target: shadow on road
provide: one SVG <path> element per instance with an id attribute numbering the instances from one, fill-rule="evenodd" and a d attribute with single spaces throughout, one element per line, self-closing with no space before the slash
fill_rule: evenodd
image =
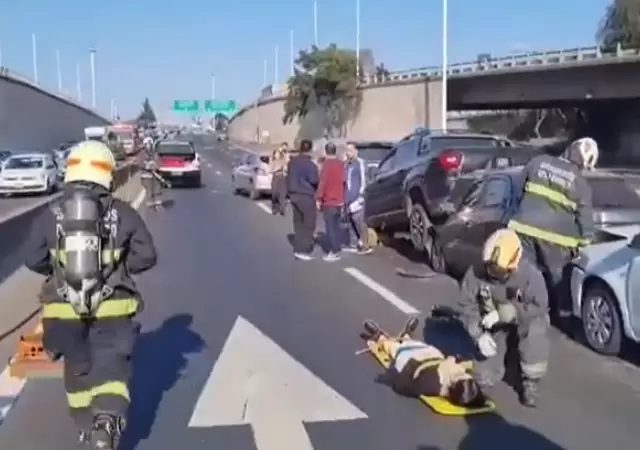
<path id="1" fill-rule="evenodd" d="M 468 427 L 467 433 L 459 445 L 458 450 L 479 450 L 505 448 L 523 450 L 564 450 L 564 448 L 550 440 L 541 434 L 524 426 L 510 423 L 497 413 L 477 416 L 466 416 L 465 420 Z"/>
<path id="2" fill-rule="evenodd" d="M 169 318 L 157 329 L 141 334 L 136 345 L 134 356 L 133 378 L 131 383 L 132 401 L 129 413 L 129 426 L 124 433 L 119 450 L 134 450 L 140 441 L 149 437 L 156 418 L 157 411 L 165 393 L 169 391 L 179 379 L 187 363 L 187 354 L 200 352 L 204 347 L 204 342 L 200 335 L 190 328 L 193 321 L 192 315 L 187 314 L 180 314 Z"/>

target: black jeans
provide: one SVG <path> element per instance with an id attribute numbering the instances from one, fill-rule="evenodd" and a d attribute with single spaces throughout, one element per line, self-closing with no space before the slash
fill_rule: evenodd
<path id="1" fill-rule="evenodd" d="M 279 173 L 273 175 L 272 182 L 271 190 L 272 210 L 275 214 L 284 214 L 285 210 L 287 193 L 286 190 L 286 179 L 284 175 Z"/>
<path id="2" fill-rule="evenodd" d="M 344 235 L 342 227 L 342 215 L 343 207 L 339 206 L 323 206 L 323 213 L 325 225 L 325 231 L 327 242 L 327 251 L 334 254 L 340 252 L 342 239 L 341 239 Z"/>
<path id="3" fill-rule="evenodd" d="M 293 242 L 294 252 L 308 254 L 312 252 L 314 247 L 314 236 L 317 218 L 317 212 L 315 199 L 313 196 L 298 194 L 291 194 L 290 197 L 293 213 L 293 223 L 294 235 Z"/>

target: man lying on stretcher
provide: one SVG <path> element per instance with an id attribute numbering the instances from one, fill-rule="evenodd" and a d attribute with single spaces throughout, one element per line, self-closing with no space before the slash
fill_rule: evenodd
<path id="1" fill-rule="evenodd" d="M 380 342 L 384 350 L 393 361 L 386 373 L 378 377 L 377 381 L 390 386 L 397 394 L 408 397 L 418 397 L 423 396 L 434 397 L 438 396 L 446 398 L 449 402 L 457 406 L 472 408 L 485 406 L 486 399 L 479 386 L 465 366 L 451 356 L 446 356 L 437 348 L 424 342 L 412 339 L 411 334 L 417 325 L 417 319 L 410 319 L 401 335 L 393 338 L 384 335 L 376 324 L 372 322 L 365 322 L 365 333 L 361 334 L 365 340 Z"/>

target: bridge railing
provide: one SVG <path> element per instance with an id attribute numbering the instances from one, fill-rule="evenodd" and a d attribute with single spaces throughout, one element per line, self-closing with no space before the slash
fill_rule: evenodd
<path id="1" fill-rule="evenodd" d="M 53 97 L 77 107 L 95 115 L 96 116 L 106 121 L 111 121 L 111 119 L 105 117 L 100 113 L 81 103 L 71 96 L 65 94 L 56 90 L 49 89 L 37 83 L 32 79 L 27 76 L 5 67 L 0 67 L 0 78 L 5 78 L 16 81 L 28 85 Z"/>

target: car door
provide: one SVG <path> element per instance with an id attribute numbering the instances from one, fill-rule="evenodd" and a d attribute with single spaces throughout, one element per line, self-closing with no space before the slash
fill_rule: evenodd
<path id="1" fill-rule="evenodd" d="M 234 176 L 236 188 L 241 189 L 246 189 L 248 185 L 247 178 L 248 173 L 246 169 L 247 159 L 248 161 L 248 155 L 243 155 L 237 159 L 237 165 L 234 170 Z"/>
<path id="2" fill-rule="evenodd" d="M 412 137 L 399 143 L 394 160 L 395 161 L 385 201 L 386 210 L 388 215 L 386 220 L 391 225 L 399 225 L 408 223 L 408 217 L 405 198 L 405 182 L 409 171 L 415 166 L 418 155 L 418 150 L 419 136 L 412 136 Z"/>
<path id="3" fill-rule="evenodd" d="M 486 178 L 480 193 L 478 206 L 473 213 L 470 239 L 472 246 L 481 249 L 489 236 L 499 229 L 505 226 L 505 218 L 512 199 L 514 196 L 514 187 L 511 178 L 505 174 L 492 174 Z"/>
<path id="4" fill-rule="evenodd" d="M 58 170 L 53 158 L 46 157 L 44 163 L 45 161 L 45 169 L 46 175 L 49 181 L 54 183 L 57 182 L 58 176 Z"/>
<path id="5" fill-rule="evenodd" d="M 626 279 L 626 299 L 622 300 L 626 305 L 629 315 L 630 327 L 635 335 L 636 339 L 640 338 L 640 234 L 634 237 L 630 242 L 629 247 L 634 253 L 630 263 Z"/>
<path id="6" fill-rule="evenodd" d="M 390 184 L 389 177 L 393 174 L 394 160 L 396 149 L 394 149 L 381 161 L 372 180 L 367 185 L 365 191 L 365 214 L 368 219 L 376 220 L 382 217 L 384 211 L 383 209 L 385 192 Z"/>
<path id="7" fill-rule="evenodd" d="M 483 184 L 481 179 L 472 183 L 467 192 L 463 197 L 456 212 L 441 226 L 437 228 L 437 242 L 442 251 L 448 270 L 457 275 L 460 275 L 465 272 L 474 259 L 480 257 L 477 253 L 477 248 L 472 244 L 471 235 L 473 231 L 473 221 L 474 215 L 479 203 Z"/>

